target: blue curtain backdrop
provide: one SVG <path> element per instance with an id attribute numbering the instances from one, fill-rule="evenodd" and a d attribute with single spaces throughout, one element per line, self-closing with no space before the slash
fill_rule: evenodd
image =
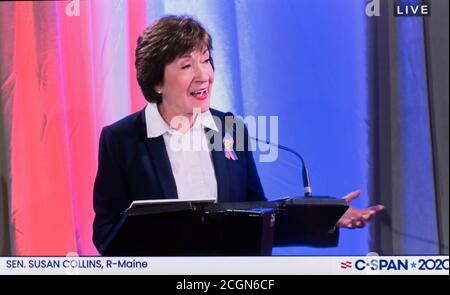
<path id="1" fill-rule="evenodd" d="M 436 213 L 435 201 L 429 197 L 435 195 L 435 191 L 433 175 L 433 159 L 430 130 L 429 106 L 426 71 L 424 37 L 421 33 L 423 26 L 422 19 L 413 17 L 399 22 L 398 48 L 403 48 L 398 52 L 400 81 L 399 94 L 400 132 L 399 145 L 402 152 L 400 160 L 403 169 L 400 171 L 403 181 L 400 186 L 401 204 L 398 208 L 404 208 L 397 213 L 404 236 L 396 247 L 405 253 L 439 253 L 439 244 L 435 242 L 438 234 L 438 226 L 434 217 Z M 399 46 L 405 44 L 409 46 Z"/>

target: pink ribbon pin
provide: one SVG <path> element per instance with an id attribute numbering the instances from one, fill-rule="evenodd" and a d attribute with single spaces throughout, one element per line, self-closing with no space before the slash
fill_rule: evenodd
<path id="1" fill-rule="evenodd" d="M 225 156 L 228 160 L 237 160 L 238 158 L 233 148 L 234 141 L 230 134 L 226 133 L 226 134 L 223 139 L 224 148 Z"/>

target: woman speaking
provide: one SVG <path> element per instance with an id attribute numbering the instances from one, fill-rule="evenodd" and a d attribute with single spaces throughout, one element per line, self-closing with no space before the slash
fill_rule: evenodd
<path id="1" fill-rule="evenodd" d="M 183 199 L 214 199 L 219 202 L 264 201 L 265 197 L 248 141 L 247 130 L 237 128 L 227 129 L 225 113 L 210 108 L 211 91 L 214 80 L 214 63 L 211 55 L 212 45 L 212 38 L 199 22 L 188 16 L 168 16 L 160 19 L 144 31 L 138 39 L 136 51 L 136 63 L 137 79 L 143 94 L 148 103 L 144 109 L 102 129 L 100 140 L 98 169 L 94 187 L 94 208 L 95 212 L 93 241 L 98 249 L 121 213 L 125 211 L 133 200 L 174 198 Z M 384 207 L 379 205 L 361 210 L 350 208 L 338 222 L 338 226 L 350 228 L 361 227 Z M 359 192 L 354 192 L 346 196 L 349 203 L 358 196 Z"/>

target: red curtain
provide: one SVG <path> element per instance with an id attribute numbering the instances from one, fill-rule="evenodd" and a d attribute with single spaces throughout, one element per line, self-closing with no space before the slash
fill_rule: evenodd
<path id="1" fill-rule="evenodd" d="M 10 188 L 7 196 L 1 196 L 9 199 L 10 232 L 13 255 L 65 255 L 70 252 L 76 252 L 82 255 L 93 255 L 97 254 L 92 242 L 92 222 L 94 216 L 92 206 L 92 191 L 97 165 L 98 138 L 102 127 L 130 113 L 141 109 L 145 102 L 136 83 L 134 68 L 134 50 L 137 38 L 146 26 L 149 8 L 144 1 L 79 1 L 79 16 L 68 16 L 65 11 L 69 1 L 41 2 L 16 2 L 0 3 L 0 55 L 2 118 L 7 147 L 3 152 L 7 155 L 8 180 L 3 184 Z"/>

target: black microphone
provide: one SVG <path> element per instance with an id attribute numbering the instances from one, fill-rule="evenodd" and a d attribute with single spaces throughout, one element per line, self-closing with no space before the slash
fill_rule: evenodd
<path id="1" fill-rule="evenodd" d="M 302 164 L 302 176 L 303 180 L 304 190 L 305 197 L 312 197 L 312 192 L 309 175 L 305 162 L 303 158 L 299 153 L 292 149 L 288 147 L 278 144 L 271 143 L 269 140 L 262 140 L 256 137 L 251 136 L 249 135 L 250 138 L 255 140 L 278 148 L 292 153 L 300 159 Z"/>
<path id="2" fill-rule="evenodd" d="M 248 133 L 249 138 L 281 149 L 292 153 L 300 159 L 302 164 L 302 176 L 303 180 L 304 190 L 305 197 L 309 197 L 308 198 L 312 197 L 312 191 L 310 183 L 309 174 L 305 162 L 303 158 L 299 153 L 292 149 L 282 145 L 278 144 L 271 143 L 269 140 L 262 140 L 257 137 L 254 137 L 249 134 Z M 233 128 L 232 127 L 232 122 L 225 120 L 225 132 L 232 132 Z M 225 118 L 228 117 L 234 118 L 234 116 L 231 112 L 227 112 L 224 116 Z"/>

